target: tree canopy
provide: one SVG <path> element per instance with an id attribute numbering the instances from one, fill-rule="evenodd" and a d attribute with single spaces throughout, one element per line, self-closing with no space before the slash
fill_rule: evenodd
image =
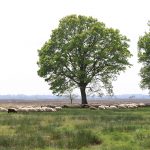
<path id="1" fill-rule="evenodd" d="M 65 17 L 61 19 L 57 28 L 53 30 L 49 40 L 48 40 L 38 52 L 39 56 L 38 64 L 39 68 L 38 72 L 39 76 L 43 77 L 48 83 L 53 93 L 62 94 L 69 89 L 73 89 L 77 87 L 80 89 L 81 93 L 82 100 L 82 104 L 87 104 L 86 93 L 87 88 L 94 89 L 92 88 L 97 87 L 96 91 L 102 92 L 102 89 L 105 89 L 109 94 L 113 93 L 112 81 L 116 79 L 120 72 L 125 70 L 127 66 L 131 66 L 127 59 L 132 56 L 129 50 L 128 51 L 129 46 L 128 44 L 129 40 L 127 37 L 120 34 L 119 30 L 111 28 L 107 28 L 104 23 L 100 22 L 96 19 L 92 17 L 80 16 L 75 15 L 71 15 Z"/>
<path id="2" fill-rule="evenodd" d="M 138 46 L 138 60 L 141 64 L 142 63 L 143 66 L 140 71 L 141 81 L 140 85 L 142 89 L 148 89 L 150 93 L 150 29 L 149 32 L 145 32 L 145 35 L 139 37 Z M 150 21 L 148 24 L 149 28 L 150 26 Z"/>

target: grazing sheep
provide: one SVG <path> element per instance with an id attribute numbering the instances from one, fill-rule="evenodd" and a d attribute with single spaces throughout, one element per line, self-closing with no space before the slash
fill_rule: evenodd
<path id="1" fill-rule="evenodd" d="M 54 108 L 58 106 L 55 105 L 47 105 L 46 107 Z"/>
<path id="2" fill-rule="evenodd" d="M 36 107 L 36 110 L 39 111 L 43 112 L 41 111 L 45 112 L 48 107 L 43 106 L 40 108 L 41 107 Z"/>
<path id="3" fill-rule="evenodd" d="M 93 106 L 88 107 L 92 110 L 97 110 L 97 108 Z"/>
<path id="4" fill-rule="evenodd" d="M 57 106 L 57 107 L 54 108 L 59 111 L 60 110 L 62 110 L 62 107 Z"/>
<path id="5" fill-rule="evenodd" d="M 19 108 L 18 111 L 19 112 L 29 112 L 29 109 L 24 107 L 23 108 Z"/>
<path id="6" fill-rule="evenodd" d="M 52 112 L 56 112 L 57 110 L 55 108 L 51 108 L 52 110 Z"/>
<path id="7" fill-rule="evenodd" d="M 133 103 L 131 104 L 127 104 L 127 107 L 130 108 L 137 108 L 138 107 L 137 104 Z"/>
<path id="8" fill-rule="evenodd" d="M 105 109 L 109 109 L 110 107 L 106 105 L 105 104 Z"/>
<path id="9" fill-rule="evenodd" d="M 61 106 L 64 108 L 69 108 L 71 106 L 65 105 Z"/>
<path id="10" fill-rule="evenodd" d="M 41 107 L 43 108 L 39 107 L 33 107 L 35 108 L 31 107 L 22 107 L 24 108 L 20 108 L 19 107 L 18 112 L 56 112 L 56 109 L 55 108 L 45 107 Z"/>
<path id="11" fill-rule="evenodd" d="M 120 104 L 119 103 L 118 108 L 127 108 L 127 105 L 125 104 Z"/>
<path id="12" fill-rule="evenodd" d="M 37 112 L 36 108 L 30 107 L 32 108 L 28 108 L 28 111 L 31 112 Z"/>
<path id="13" fill-rule="evenodd" d="M 42 107 L 35 107 L 36 111 L 39 112 L 44 112 L 45 110 L 45 108 L 44 107 L 40 108 Z M 47 107 L 46 106 L 46 108 L 47 108 Z"/>
<path id="14" fill-rule="evenodd" d="M 108 109 L 117 109 L 117 106 L 112 105 L 108 107 L 110 108 Z"/>
<path id="15" fill-rule="evenodd" d="M 0 107 L 0 112 L 7 112 L 7 109 L 2 107 Z"/>
<path id="16" fill-rule="evenodd" d="M 47 108 L 46 111 L 51 112 L 56 112 L 56 109 L 54 108 Z"/>
<path id="17" fill-rule="evenodd" d="M 42 108 L 43 112 L 56 112 L 56 110 L 57 109 L 48 107 L 44 107 Z"/>
<path id="18" fill-rule="evenodd" d="M 98 105 L 98 109 L 105 109 L 105 106 L 104 105 L 100 105 L 99 107 Z"/>
<path id="19" fill-rule="evenodd" d="M 17 113 L 17 109 L 13 108 L 8 108 L 8 113 Z"/>
<path id="20" fill-rule="evenodd" d="M 139 103 L 138 106 L 141 107 L 147 106 L 143 103 Z"/>

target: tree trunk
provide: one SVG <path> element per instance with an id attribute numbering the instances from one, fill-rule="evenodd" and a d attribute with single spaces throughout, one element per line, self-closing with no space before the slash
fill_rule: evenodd
<path id="1" fill-rule="evenodd" d="M 72 103 L 72 99 L 73 101 L 72 97 L 71 92 L 69 96 L 70 96 L 71 105 Z"/>
<path id="2" fill-rule="evenodd" d="M 85 89 L 87 87 L 81 86 L 83 87 L 80 87 L 81 96 L 82 100 L 82 104 L 88 104 L 87 101 L 87 99 Z"/>

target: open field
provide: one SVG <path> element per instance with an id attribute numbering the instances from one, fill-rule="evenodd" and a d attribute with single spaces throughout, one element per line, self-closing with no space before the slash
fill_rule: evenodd
<path id="1" fill-rule="evenodd" d="M 143 108 L 128 109 L 106 110 L 91 110 L 87 108 L 79 109 L 63 108 L 63 110 L 56 112 L 39 112 L 19 113 L 15 113 L 9 114 L 6 112 L 0 112 L 0 150 L 63 150 L 72 149 L 93 150 L 150 150 L 150 107 L 145 107 Z"/>
<path id="2" fill-rule="evenodd" d="M 26 106 L 35 106 L 50 105 L 54 105 L 58 106 L 69 105 L 71 106 L 70 101 L 68 100 L 0 100 L 0 106 L 3 107 L 9 108 L 9 107 Z M 116 100 L 112 99 L 114 100 L 88 100 L 88 104 L 91 105 L 99 105 L 103 104 L 110 105 L 116 104 L 133 103 L 145 103 L 145 104 L 150 106 L 150 99 L 144 100 L 139 99 L 139 100 L 130 99 L 126 100 L 127 99 Z M 72 106 L 78 105 L 82 104 L 81 103 L 81 101 L 79 100 L 74 100 Z"/>

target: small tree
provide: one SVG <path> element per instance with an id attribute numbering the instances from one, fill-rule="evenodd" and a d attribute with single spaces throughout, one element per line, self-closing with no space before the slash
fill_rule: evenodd
<path id="1" fill-rule="evenodd" d="M 68 99 L 69 99 L 71 104 L 73 103 L 73 100 L 78 96 L 74 94 L 73 91 L 75 89 L 72 88 L 70 88 L 64 92 L 64 96 Z"/>
<path id="2" fill-rule="evenodd" d="M 70 88 L 79 87 L 81 94 L 82 104 L 87 104 L 86 92 L 86 88 L 92 86 L 94 82 L 96 84 L 101 88 L 104 88 L 109 94 L 113 94 L 112 86 L 112 82 L 117 76 L 120 72 L 125 70 L 127 66 L 131 66 L 129 65 L 128 58 L 132 56 L 128 49 L 128 40 L 125 36 L 121 35 L 119 31 L 111 28 L 107 28 L 104 23 L 98 21 L 98 20 L 91 17 L 71 15 L 61 19 L 58 28 L 53 30 L 50 38 L 38 52 L 39 54 L 39 60 L 38 62 L 39 68 L 38 72 L 39 76 L 44 77 L 50 86 L 50 90 L 54 93 L 61 94 L 68 90 Z"/>
<path id="3" fill-rule="evenodd" d="M 150 93 L 150 29 L 149 32 L 145 32 L 145 35 L 144 36 L 140 36 L 138 43 L 138 60 L 141 64 L 142 63 L 143 66 L 140 71 L 141 81 L 140 85 L 142 89 L 148 89 Z M 149 28 L 150 26 L 150 21 L 148 24 Z"/>

